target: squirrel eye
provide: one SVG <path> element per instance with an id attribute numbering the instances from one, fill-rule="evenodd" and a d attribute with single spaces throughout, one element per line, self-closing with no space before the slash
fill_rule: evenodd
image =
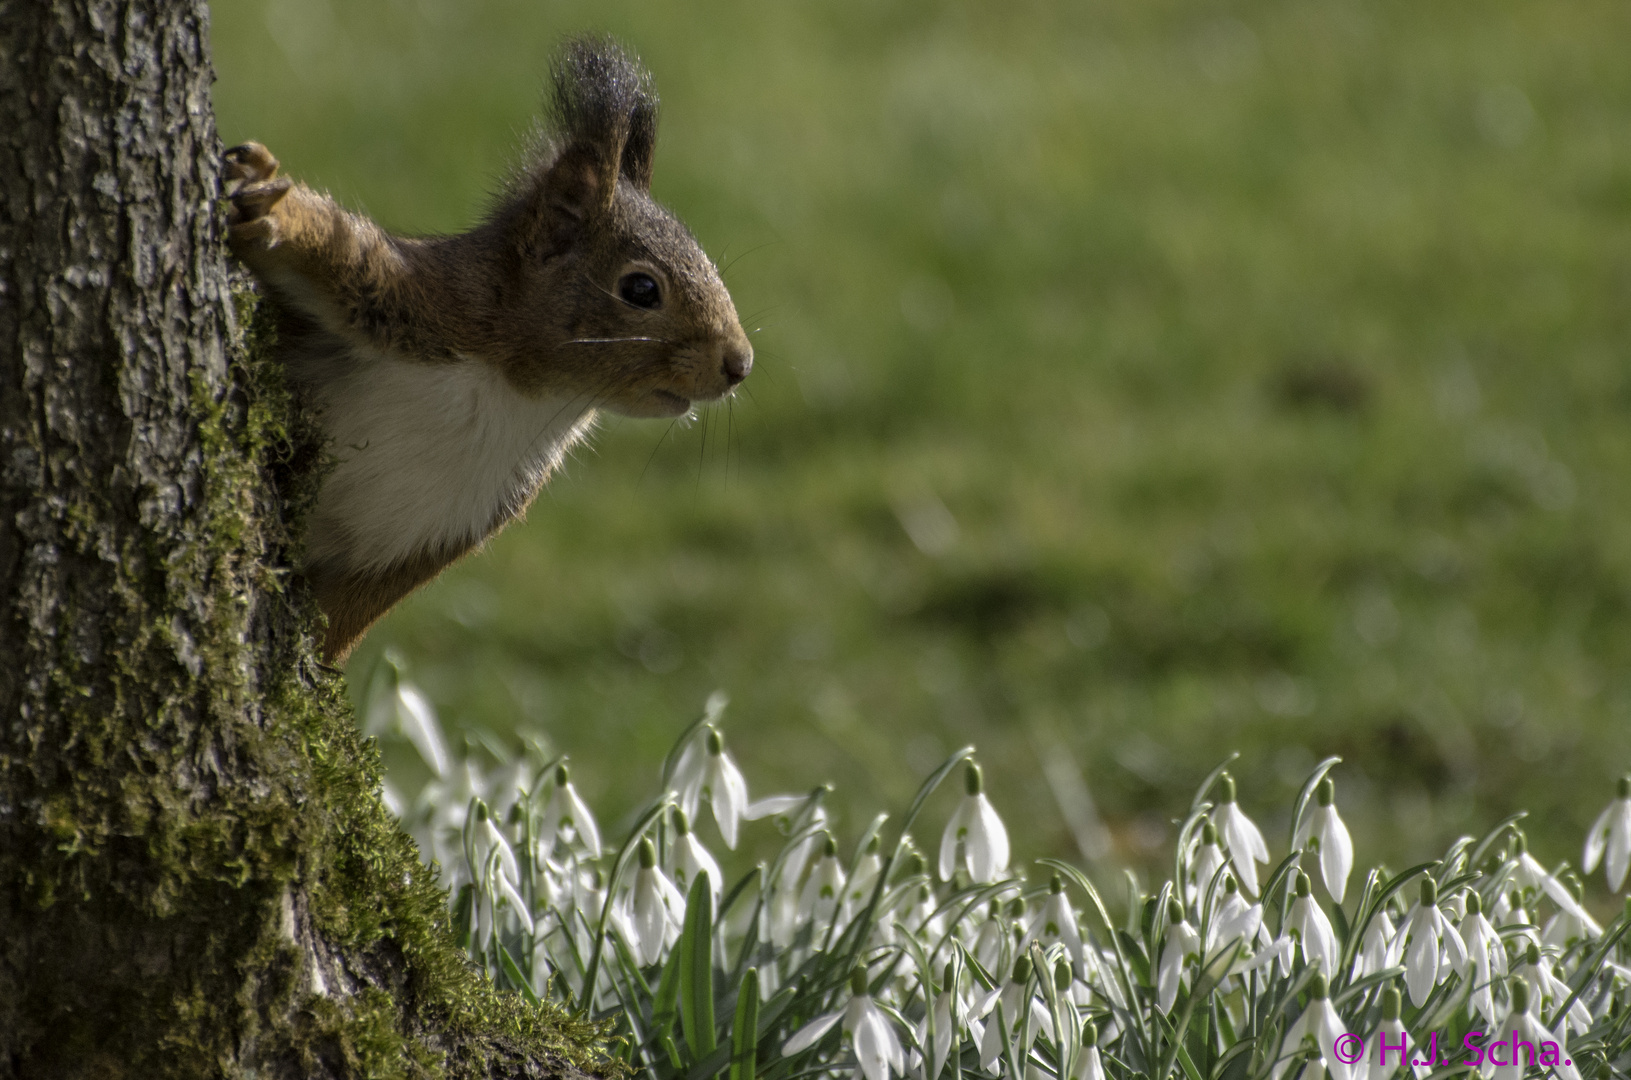
<path id="1" fill-rule="evenodd" d="M 660 289 L 656 281 L 648 274 L 637 272 L 624 275 L 618 283 L 618 295 L 627 303 L 641 308 L 654 309 L 660 307 L 662 302 Z"/>

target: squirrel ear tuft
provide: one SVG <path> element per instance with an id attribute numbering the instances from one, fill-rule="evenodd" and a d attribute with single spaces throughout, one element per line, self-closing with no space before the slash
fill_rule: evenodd
<path id="1" fill-rule="evenodd" d="M 619 175 L 641 191 L 649 191 L 658 105 L 649 74 L 610 38 L 584 37 L 566 41 L 552 64 L 549 136 L 555 150 L 523 185 L 523 194 L 514 208 L 520 215 L 509 219 L 527 235 L 527 248 L 537 241 L 550 251 L 569 245 L 585 224 L 612 208 Z"/>
<path id="2" fill-rule="evenodd" d="M 655 141 L 658 102 L 649 73 L 614 40 L 602 37 L 583 37 L 569 40 L 560 51 L 552 69 L 553 95 L 551 109 L 557 139 L 568 147 L 593 147 L 603 164 L 611 167 L 611 180 L 619 173 L 641 190 L 649 190 Z M 606 193 L 606 205 L 610 205 L 611 192 Z"/>

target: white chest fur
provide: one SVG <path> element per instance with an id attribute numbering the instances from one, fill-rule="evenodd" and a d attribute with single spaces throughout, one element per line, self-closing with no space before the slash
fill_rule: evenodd
<path id="1" fill-rule="evenodd" d="M 591 428 L 595 417 L 586 399 L 530 399 L 517 392 L 490 366 L 473 358 L 452 364 L 429 364 L 399 359 L 386 353 L 353 354 L 341 370 L 306 371 L 338 464 L 325 481 L 309 525 L 308 556 L 312 563 L 329 562 L 350 571 L 380 571 L 429 549 L 462 549 L 478 543 L 497 525 L 522 511 L 571 446 Z"/>

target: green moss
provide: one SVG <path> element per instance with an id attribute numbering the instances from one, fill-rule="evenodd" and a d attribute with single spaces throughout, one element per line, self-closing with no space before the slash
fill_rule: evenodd
<path id="1" fill-rule="evenodd" d="M 50 674 L 50 714 L 34 720 L 33 745 L 45 747 L 26 777 L 8 761 L 0 800 L 31 801 L 31 856 L 0 895 L 0 922 L 20 912 L 7 931 L 72 944 L 33 971 L 16 1038 L 41 1076 L 72 1072 L 95 1060 L 100 1076 L 248 1076 L 239 1059 L 282 1063 L 289 1072 L 362 1077 L 477 1077 L 504 1061 L 539 1059 L 594 1070 L 603 1057 L 598 1028 L 496 989 L 467 962 L 451 937 L 444 890 L 380 801 L 380 765 L 374 745 L 361 737 L 339 675 L 316 660 L 320 614 L 292 568 L 300 540 L 293 528 L 322 476 L 316 430 L 283 386 L 269 314 L 242 293 L 235 298 L 243 332 L 225 394 L 193 382 L 203 507 L 143 550 L 119 551 L 120 578 L 103 601 L 118 619 L 100 657 L 58 647 Z M 62 519 L 87 550 L 109 534 L 95 495 L 70 491 Z M 346 983 L 319 993 L 306 942 Z M 103 1044 L 127 1048 L 118 1060 L 99 1058 Z"/>

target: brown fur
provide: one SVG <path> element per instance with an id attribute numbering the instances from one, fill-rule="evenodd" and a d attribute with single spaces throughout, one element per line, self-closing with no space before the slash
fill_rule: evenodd
<path id="1" fill-rule="evenodd" d="M 495 369 L 514 392 L 533 401 L 564 397 L 634 416 L 671 416 L 729 393 L 751 369 L 752 351 L 716 269 L 684 226 L 649 197 L 657 102 L 645 72 L 609 41 L 570 42 L 555 67 L 552 134 L 481 225 L 465 234 L 425 238 L 397 237 L 310 188 L 278 176 L 278 161 L 262 146 L 251 142 L 228 151 L 229 237 L 233 249 L 283 306 L 296 382 L 320 383 L 328 367 L 379 353 L 421 364 L 481 363 Z M 374 620 L 483 539 L 476 536 L 422 550 L 390 567 L 369 566 L 343 557 L 305 568 L 330 625 L 324 653 L 342 659 Z M 662 305 L 655 311 L 621 298 L 620 284 L 629 273 L 648 273 L 662 288 Z M 521 492 L 518 505 L 497 507 L 488 535 L 519 514 L 536 489 Z"/>

